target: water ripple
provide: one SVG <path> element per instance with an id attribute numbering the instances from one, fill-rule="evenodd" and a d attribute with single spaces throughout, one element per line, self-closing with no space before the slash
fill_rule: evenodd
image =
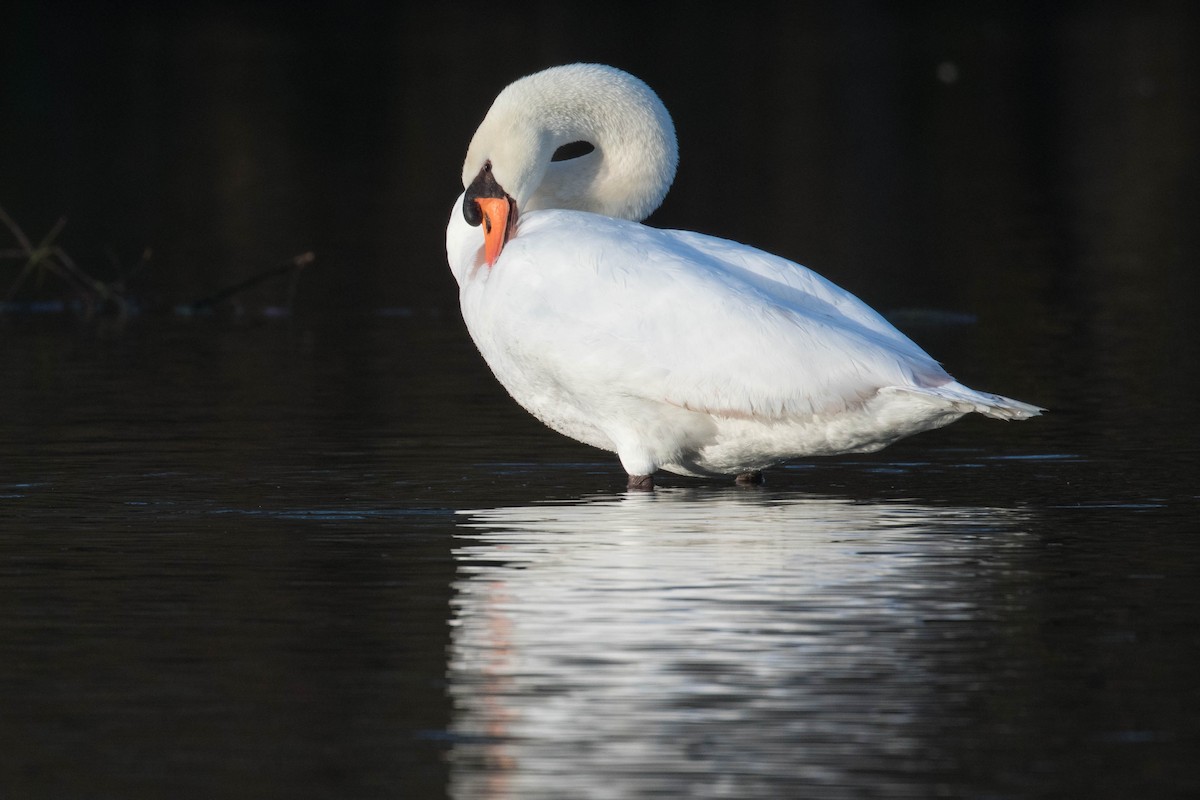
<path id="1" fill-rule="evenodd" d="M 661 790 L 692 797 L 762 796 L 799 787 L 850 787 L 868 774 L 903 786 L 916 765 L 935 758 L 922 731 L 954 723 L 944 715 L 965 693 L 964 676 L 946 663 L 948 641 L 969 642 L 991 614 L 988 596 L 999 577 L 1012 569 L 1003 552 L 1021 538 L 1024 513 L 1004 509 L 937 507 L 902 502 L 870 503 L 815 496 L 677 491 L 594 497 L 589 500 L 462 512 L 449 674 L 456 708 L 452 753 L 454 796 L 499 798 L 652 796 Z"/>

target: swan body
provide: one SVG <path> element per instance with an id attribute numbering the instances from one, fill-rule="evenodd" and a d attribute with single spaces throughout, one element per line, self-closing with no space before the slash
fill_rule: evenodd
<path id="1" fill-rule="evenodd" d="M 672 121 L 656 95 L 643 82 L 609 66 L 578 64 L 552 68 L 515 82 L 501 92 L 471 142 L 463 171 L 465 191 L 453 208 L 447 230 L 447 259 L 460 288 L 462 314 L 471 336 L 500 383 L 529 412 L 558 432 L 618 455 L 634 488 L 648 488 L 657 469 L 693 476 L 750 475 L 790 457 L 876 451 L 907 435 L 942 426 L 972 411 L 1000 419 L 1024 419 L 1041 411 L 1033 405 L 973 390 L 957 382 L 924 351 L 859 299 L 805 267 L 749 246 L 697 233 L 656 229 L 639 222 L 660 204 L 674 177 L 677 155 Z M 551 161 L 556 148 L 574 141 L 587 141 L 595 149 L 575 160 Z"/>

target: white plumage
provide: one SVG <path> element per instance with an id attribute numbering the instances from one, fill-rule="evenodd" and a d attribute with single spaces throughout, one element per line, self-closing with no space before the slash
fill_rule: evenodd
<path id="1" fill-rule="evenodd" d="M 591 445 L 616 452 L 635 487 L 648 487 L 657 468 L 685 475 L 748 474 L 793 457 L 875 451 L 905 436 L 947 424 L 972 410 L 999 419 L 1022 419 L 1039 413 L 1037 406 L 969 389 L 953 380 L 931 357 L 863 302 L 805 267 L 741 244 L 695 233 L 654 229 L 637 222 L 658 206 L 672 182 L 677 158 L 673 126 L 663 105 L 644 83 L 618 70 L 598 65 L 567 65 L 517 80 L 500 94 L 471 143 L 462 176 L 467 190 L 455 205 L 447 230 L 447 258 L 459 285 L 463 317 L 476 344 L 497 378 L 520 404 L 551 428 Z M 551 163 L 556 148 L 582 139 L 595 149 L 581 158 Z M 483 226 L 473 227 L 465 215 L 482 211 Z"/>

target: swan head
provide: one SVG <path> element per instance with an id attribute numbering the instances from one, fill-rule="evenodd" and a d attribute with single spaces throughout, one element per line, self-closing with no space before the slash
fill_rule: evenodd
<path id="1" fill-rule="evenodd" d="M 572 64 L 544 70 L 511 83 L 497 97 L 471 141 L 463 167 L 463 216 L 470 225 L 484 227 L 485 259 L 490 267 L 516 231 L 519 214 L 542 208 L 572 208 L 640 222 L 661 204 L 674 178 L 678 157 L 674 126 L 663 103 L 645 83 L 623 71 L 599 64 Z M 553 159 L 558 148 L 581 141 L 592 147 L 585 155 L 558 162 Z"/>

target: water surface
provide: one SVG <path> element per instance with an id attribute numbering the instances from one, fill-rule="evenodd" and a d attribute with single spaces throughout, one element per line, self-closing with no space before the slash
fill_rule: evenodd
<path id="1" fill-rule="evenodd" d="M 44 321 L 8 323 L 3 372 L 15 378 L 3 395 L 0 565 L 3 570 L 3 783 L 16 796 L 190 796 L 753 797 L 1144 795 L 1194 788 L 1197 538 L 1192 444 L 1164 445 L 1177 426 L 1134 419 L 1096 434 L 1106 415 L 1080 408 L 1021 425 L 967 420 L 876 454 L 802 463 L 772 471 L 761 490 L 667 477 L 656 493 L 626 495 L 616 460 L 546 432 L 502 397 L 455 319 L 422 315 L 250 324 L 233 320 L 140 320 L 115 337 Z"/>

